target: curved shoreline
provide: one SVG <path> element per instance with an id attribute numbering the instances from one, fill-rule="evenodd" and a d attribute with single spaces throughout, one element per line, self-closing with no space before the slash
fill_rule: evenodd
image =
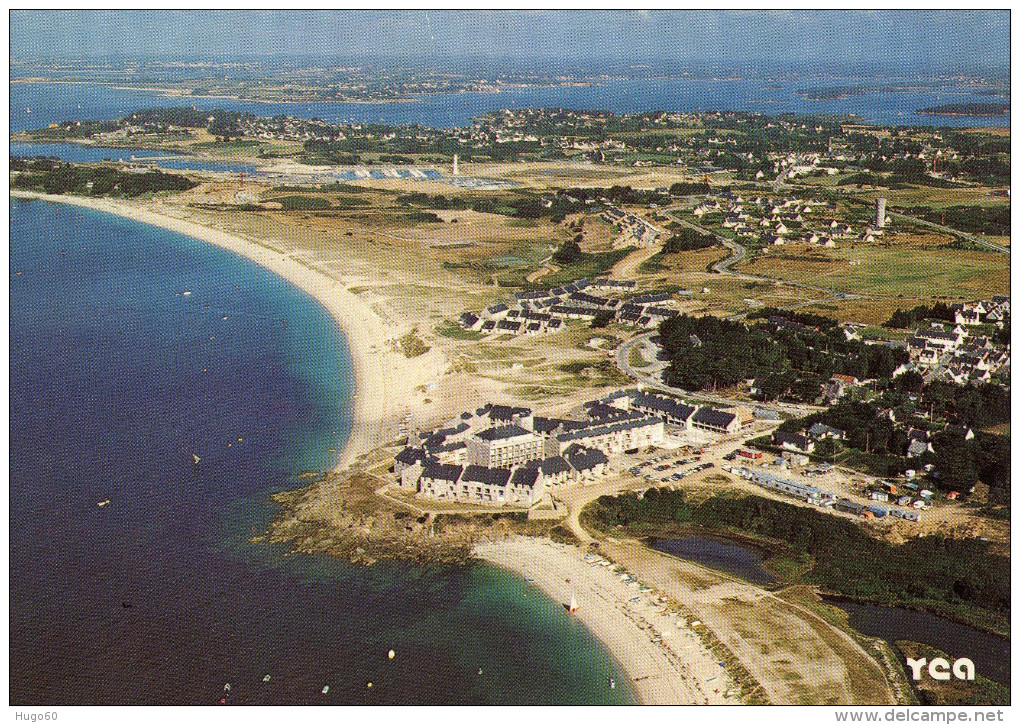
<path id="1" fill-rule="evenodd" d="M 628 585 L 612 569 L 587 562 L 576 547 L 542 538 L 519 536 L 505 540 L 478 544 L 472 553 L 475 558 L 510 571 L 532 583 L 553 601 L 565 604 L 575 595 L 580 606 L 573 615 L 591 632 L 609 652 L 620 669 L 627 677 L 639 704 L 652 705 L 711 705 L 740 704 L 737 686 L 704 645 L 688 620 L 678 616 L 655 598 L 655 592 L 641 593 L 635 584 Z"/>
<path id="2" fill-rule="evenodd" d="M 12 190 L 11 197 L 78 206 L 112 214 L 198 239 L 243 256 L 293 284 L 317 300 L 331 315 L 347 339 L 354 375 L 354 393 L 351 397 L 352 429 L 333 471 L 339 471 L 381 443 L 373 433 L 379 432 L 379 425 L 370 425 L 388 414 L 387 389 L 404 387 L 396 383 L 407 376 L 400 372 L 402 356 L 389 350 L 387 344 L 394 334 L 370 307 L 336 280 L 282 252 L 203 225 L 164 214 L 126 202 Z"/>
<path id="3" fill-rule="evenodd" d="M 400 420 L 400 401 L 408 401 L 428 370 L 397 352 L 391 343 L 401 332 L 397 324 L 385 321 L 366 303 L 333 277 L 279 250 L 192 221 L 184 220 L 131 202 L 11 190 L 11 197 L 77 206 L 113 214 L 204 241 L 245 257 L 302 289 L 326 308 L 347 339 L 354 372 L 355 392 L 352 396 L 352 429 L 333 471 L 343 470 L 364 454 L 385 443 L 382 423 Z M 591 581 L 584 596 L 585 605 L 578 618 L 616 661 L 629 680 L 640 704 L 681 704 L 734 702 L 733 698 L 713 692 L 719 681 L 708 687 L 712 659 L 690 632 L 667 635 L 674 647 L 683 642 L 674 655 L 650 640 L 643 628 L 662 617 L 651 611 L 634 612 L 628 598 L 635 594 L 601 568 L 595 573 L 608 581 Z M 471 553 L 473 558 L 526 575 L 535 575 L 536 583 L 552 600 L 562 599 L 560 572 L 570 570 L 587 582 L 590 569 L 577 549 L 540 539 L 519 539 L 483 545 Z M 658 625 L 671 632 L 664 621 Z"/>

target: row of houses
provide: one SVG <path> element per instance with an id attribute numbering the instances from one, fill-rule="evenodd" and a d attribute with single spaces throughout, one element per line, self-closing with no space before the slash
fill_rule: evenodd
<path id="1" fill-rule="evenodd" d="M 565 452 L 563 456 L 533 459 L 523 464 L 506 467 L 489 467 L 473 464 L 448 464 L 426 457 L 402 468 L 397 480 L 400 488 L 414 492 L 423 497 L 441 501 L 496 506 L 531 507 L 543 501 L 552 487 L 571 481 L 591 478 L 604 474 L 609 459 L 600 451 L 575 447 Z"/>
<path id="2" fill-rule="evenodd" d="M 959 384 L 963 384 L 989 381 L 994 373 L 1011 364 L 1010 346 L 998 346 L 986 335 L 972 335 L 967 325 L 978 323 L 960 322 L 954 324 L 933 322 L 917 329 L 914 334 L 906 343 L 913 367 L 933 379 L 940 379 Z M 1008 310 L 1008 301 L 1004 304 Z"/>
<path id="3" fill-rule="evenodd" d="M 953 305 L 954 318 L 956 323 L 966 325 L 991 324 L 1001 326 L 1010 315 L 1010 296 L 999 295 L 987 300 L 982 300 L 972 303 L 965 303 Z"/>
<path id="4" fill-rule="evenodd" d="M 721 435 L 733 435 L 754 422 L 754 418 L 744 411 L 743 416 L 740 409 L 722 410 L 706 406 L 692 405 L 672 396 L 638 390 L 636 391 L 621 391 L 594 403 L 587 404 L 591 413 L 596 410 L 614 409 L 618 411 L 629 411 L 660 418 L 671 432 L 677 432 L 698 430 Z"/>
<path id="5" fill-rule="evenodd" d="M 615 321 L 632 326 L 652 328 L 677 315 L 678 311 L 665 306 L 671 303 L 672 295 L 665 292 L 634 295 L 628 299 L 604 296 L 608 294 L 628 294 L 636 288 L 636 282 L 629 280 L 611 280 L 603 278 L 590 282 L 583 278 L 567 285 L 541 290 L 530 290 L 519 292 L 510 300 L 493 304 L 478 313 L 466 312 L 459 317 L 459 324 L 465 329 L 488 335 L 512 334 L 516 335 L 550 333 L 560 331 L 567 320 L 593 321 L 600 315 L 609 314 Z"/>
<path id="6" fill-rule="evenodd" d="M 721 435 L 732 435 L 738 433 L 745 424 L 751 424 L 753 420 L 744 420 L 738 410 L 722 410 L 706 406 L 691 405 L 675 397 L 642 391 L 630 391 L 613 396 L 608 404 L 615 407 L 661 418 L 671 428 L 684 431 L 698 430 Z"/>
<path id="7" fill-rule="evenodd" d="M 621 230 L 622 234 L 618 242 L 619 246 L 625 246 L 631 244 L 635 244 L 640 247 L 648 247 L 654 244 L 658 238 L 662 235 L 662 231 L 644 219 L 614 206 L 608 206 L 602 213 L 602 219 Z"/>

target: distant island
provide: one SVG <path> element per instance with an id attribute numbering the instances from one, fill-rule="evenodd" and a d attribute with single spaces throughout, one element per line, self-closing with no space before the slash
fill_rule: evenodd
<path id="1" fill-rule="evenodd" d="M 1004 116 L 1009 114 L 1010 106 L 1006 103 L 948 103 L 936 106 L 917 109 L 915 113 L 921 115 L 964 116 Z"/>
<path id="2" fill-rule="evenodd" d="M 864 95 L 873 89 L 864 86 L 856 85 L 850 86 L 835 86 L 815 88 L 798 89 L 795 93 L 807 100 L 812 101 L 823 101 L 840 100 Z"/>

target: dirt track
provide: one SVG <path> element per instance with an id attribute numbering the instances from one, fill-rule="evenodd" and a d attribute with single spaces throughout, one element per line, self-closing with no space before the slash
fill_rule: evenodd
<path id="1" fill-rule="evenodd" d="M 786 601 L 763 589 L 650 549 L 638 542 L 607 539 L 601 545 L 603 553 L 626 568 L 650 586 L 683 603 L 700 618 L 727 647 L 764 689 L 773 704 L 887 705 L 896 703 L 892 689 L 881 668 L 853 639 L 806 609 Z"/>

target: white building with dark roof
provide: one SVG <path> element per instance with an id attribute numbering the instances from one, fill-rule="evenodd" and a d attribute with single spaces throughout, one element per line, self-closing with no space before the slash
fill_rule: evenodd
<path id="1" fill-rule="evenodd" d="M 814 450 L 815 444 L 812 440 L 805 435 L 783 431 L 776 431 L 773 435 L 773 442 L 778 446 L 786 450 L 802 453 L 810 453 Z"/>
<path id="2" fill-rule="evenodd" d="M 487 429 L 471 436 L 466 441 L 467 461 L 471 464 L 488 468 L 510 467 L 522 464 L 528 461 L 544 457 L 544 445 L 542 437 L 516 424 L 510 424 Z"/>
<path id="3" fill-rule="evenodd" d="M 662 418 L 666 424 L 685 430 L 692 430 L 692 419 L 697 409 L 684 403 L 678 399 L 668 396 L 642 392 L 638 392 L 631 397 L 630 406 L 633 410 Z"/>
<path id="4" fill-rule="evenodd" d="M 618 453 L 634 448 L 640 448 L 658 444 L 664 439 L 664 423 L 660 418 L 648 416 L 633 411 L 627 418 L 609 422 L 595 421 L 589 425 L 560 433 L 546 440 L 545 452 L 546 456 L 560 455 L 568 448 L 575 445 L 587 448 L 596 448 L 607 453 Z"/>
<path id="5" fill-rule="evenodd" d="M 506 491 L 506 503 L 521 506 L 532 506 L 546 496 L 547 483 L 540 469 L 523 467 L 518 467 L 512 473 Z"/>
<path id="6" fill-rule="evenodd" d="M 422 468 L 421 474 L 417 482 L 418 492 L 423 495 L 442 500 L 457 500 L 458 484 L 464 470 L 462 466 L 446 464 L 441 464 L 435 461 L 426 461 Z"/>
<path id="7" fill-rule="evenodd" d="M 608 457 L 600 450 L 596 448 L 585 448 L 578 446 L 573 446 L 565 452 L 564 457 L 571 467 L 581 479 L 590 479 L 604 474 L 608 466 Z"/>
<path id="8" fill-rule="evenodd" d="M 691 419 L 691 424 L 693 428 L 721 434 L 736 434 L 741 429 L 741 422 L 740 415 L 735 412 L 723 411 L 707 407 L 702 407 L 695 412 Z"/>
<path id="9" fill-rule="evenodd" d="M 474 502 L 486 505 L 505 505 L 507 497 L 507 486 L 511 476 L 511 470 L 507 468 L 491 468 L 475 465 L 468 465 L 464 470 L 457 485 L 457 501 Z"/>
<path id="10" fill-rule="evenodd" d="M 534 468 L 540 470 L 543 480 L 550 486 L 557 485 L 565 483 L 573 478 L 575 471 L 562 456 L 554 456 L 543 459 L 530 461 L 523 465 L 526 468 Z"/>

